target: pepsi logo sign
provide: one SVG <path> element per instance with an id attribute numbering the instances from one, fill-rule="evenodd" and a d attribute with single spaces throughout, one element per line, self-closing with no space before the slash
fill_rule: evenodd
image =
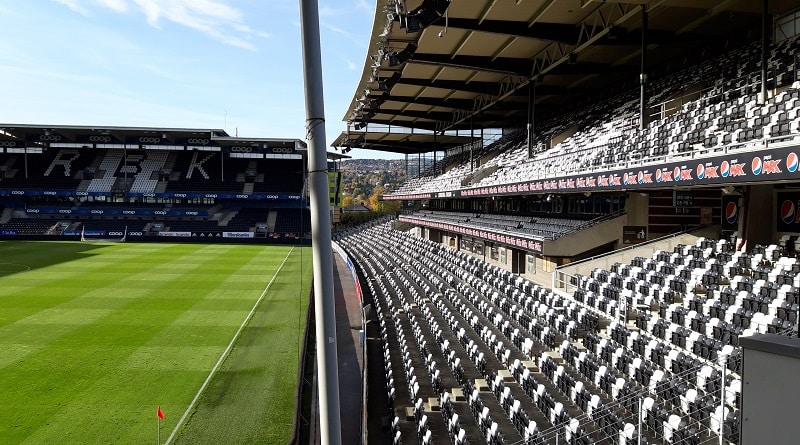
<path id="1" fill-rule="evenodd" d="M 720 175 L 724 178 L 728 177 L 730 173 L 730 165 L 728 161 L 723 161 L 720 166 Z"/>
<path id="2" fill-rule="evenodd" d="M 763 164 L 762 159 L 759 157 L 754 157 L 751 163 L 751 170 L 754 175 L 758 175 L 762 173 Z"/>
<path id="3" fill-rule="evenodd" d="M 786 224 L 792 224 L 795 220 L 795 205 L 793 201 L 789 200 L 784 200 L 781 206 L 780 210 L 781 220 Z"/>
<path id="4" fill-rule="evenodd" d="M 660 183 L 661 181 L 662 183 L 662 173 L 661 169 L 657 169 L 655 174 L 656 178 L 656 182 Z"/>
<path id="5" fill-rule="evenodd" d="M 696 170 L 696 174 L 697 178 L 701 180 L 704 179 L 705 175 L 705 166 L 702 164 L 698 164 Z"/>
<path id="6" fill-rule="evenodd" d="M 794 173 L 798 168 L 798 163 L 800 162 L 796 153 L 792 152 L 787 155 L 786 162 L 786 167 L 789 172 Z"/>
<path id="7" fill-rule="evenodd" d="M 725 219 L 728 224 L 735 224 L 738 219 L 738 205 L 734 202 L 728 202 L 725 209 Z"/>

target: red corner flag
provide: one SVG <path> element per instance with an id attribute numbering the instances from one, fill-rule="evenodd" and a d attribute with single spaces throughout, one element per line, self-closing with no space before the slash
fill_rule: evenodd
<path id="1" fill-rule="evenodd" d="M 160 420 L 164 420 L 165 419 L 165 415 L 160 406 L 158 406 L 157 411 L 157 416 Z"/>

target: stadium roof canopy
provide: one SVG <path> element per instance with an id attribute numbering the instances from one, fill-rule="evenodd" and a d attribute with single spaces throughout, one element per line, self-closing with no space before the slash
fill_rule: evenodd
<path id="1" fill-rule="evenodd" d="M 162 142 L 176 142 L 180 139 L 201 138 L 209 139 L 216 138 L 230 138 L 226 131 L 219 129 L 188 129 L 108 126 L 77 126 L 18 124 L 0 124 L 0 139 L 7 141 L 16 140 L 30 142 L 49 142 L 78 143 L 90 141 L 100 143 L 124 143 L 132 138 L 148 137 L 157 138 Z"/>
<path id="2" fill-rule="evenodd" d="M 434 146 L 440 151 L 454 147 L 463 146 L 474 139 L 470 136 L 448 135 L 450 134 L 436 135 L 430 131 L 412 132 L 408 129 L 397 129 L 385 132 L 376 131 L 370 132 L 368 126 L 364 131 L 344 132 L 331 144 L 336 147 L 344 147 L 346 152 L 350 148 L 359 148 L 406 154 L 426 153 L 431 151 Z"/>
<path id="3" fill-rule="evenodd" d="M 537 115 L 561 109 L 564 105 L 603 95 L 612 86 L 639 87 L 644 8 L 647 12 L 647 71 L 651 78 L 699 61 L 739 40 L 757 40 L 761 34 L 763 0 L 378 0 L 367 57 L 354 97 L 343 118 L 350 130 L 341 134 L 332 145 L 408 153 L 431 151 L 433 134 L 484 128 L 525 128 L 532 102 Z M 797 0 L 768 0 L 769 14 L 775 17 L 797 8 Z M 388 136 L 398 128 L 428 130 L 426 135 L 413 140 Z M 371 132 L 355 134 L 366 127 Z"/>
<path id="4" fill-rule="evenodd" d="M 149 148 L 184 146 L 188 149 L 221 149 L 239 152 L 251 151 L 285 153 L 304 152 L 308 148 L 304 141 L 297 139 L 231 137 L 224 129 L 202 129 L 106 126 L 45 125 L 23 124 L 0 124 L 0 150 L 28 147 L 42 147 L 54 144 L 71 144 L 75 146 L 117 148 L 123 146 L 132 148 L 142 146 Z M 336 153 L 328 153 L 328 158 L 339 159 L 343 155 Z"/>

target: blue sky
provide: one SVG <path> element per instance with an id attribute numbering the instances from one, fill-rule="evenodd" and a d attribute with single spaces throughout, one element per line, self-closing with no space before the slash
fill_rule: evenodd
<path id="1" fill-rule="evenodd" d="M 0 123 L 217 128 L 246 137 L 305 138 L 305 117 L 299 7 L 299 0 L 0 0 L 0 86 L 1 90 Z M 319 2 L 323 59 L 327 145 L 345 128 L 342 119 L 355 90 L 366 57 L 376 0 L 323 0 Z M 372 151 L 354 150 L 351 154 L 361 158 L 383 157 Z"/>

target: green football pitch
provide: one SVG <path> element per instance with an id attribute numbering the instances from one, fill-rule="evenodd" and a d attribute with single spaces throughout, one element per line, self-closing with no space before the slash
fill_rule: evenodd
<path id="1" fill-rule="evenodd" d="M 291 438 L 300 351 L 306 316 L 311 274 L 311 252 L 300 247 L 217 244 L 160 244 L 65 242 L 0 242 L 0 443 L 49 444 L 55 443 L 138 444 L 165 442 L 184 444 L 287 443 Z M 159 423 L 156 414 L 159 405 L 167 417 Z"/>

